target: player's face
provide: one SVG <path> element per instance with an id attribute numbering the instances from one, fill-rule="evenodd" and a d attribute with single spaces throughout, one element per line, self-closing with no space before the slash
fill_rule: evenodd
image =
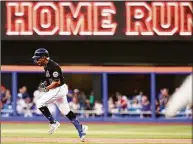
<path id="1" fill-rule="evenodd" d="M 41 58 L 37 60 L 36 63 L 36 64 L 40 66 L 44 66 L 45 65 L 45 61 L 44 58 Z"/>

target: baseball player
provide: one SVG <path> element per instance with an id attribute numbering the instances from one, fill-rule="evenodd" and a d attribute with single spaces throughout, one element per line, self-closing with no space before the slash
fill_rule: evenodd
<path id="1" fill-rule="evenodd" d="M 38 66 L 44 67 L 45 73 L 45 81 L 41 83 L 40 82 L 39 89 L 44 92 L 46 93 L 40 97 L 37 102 L 37 107 L 48 120 L 49 120 L 50 124 L 50 129 L 47 134 L 51 134 L 55 132 L 56 130 L 60 125 L 60 123 L 54 119 L 49 110 L 47 106 L 50 102 L 56 104 L 59 109 L 62 113 L 64 115 L 68 118 L 75 127 L 77 130 L 81 141 L 84 141 L 88 128 L 89 127 L 85 125 L 81 125 L 75 114 L 70 110 L 66 95 L 67 95 L 68 91 L 68 86 L 64 83 L 64 79 L 62 71 L 60 67 L 57 63 L 50 59 L 49 54 L 47 50 L 43 48 L 38 48 L 35 52 L 33 57 L 32 58 L 35 64 L 40 65 Z"/>
<path id="2" fill-rule="evenodd" d="M 193 105 L 192 96 L 193 98 L 192 91 L 192 84 L 193 78 L 191 73 L 190 75 L 186 77 L 186 78 L 183 82 L 179 89 L 175 92 L 172 95 L 168 102 L 166 107 L 166 111 L 165 116 L 168 118 L 176 116 L 177 112 L 189 105 L 191 106 Z"/>

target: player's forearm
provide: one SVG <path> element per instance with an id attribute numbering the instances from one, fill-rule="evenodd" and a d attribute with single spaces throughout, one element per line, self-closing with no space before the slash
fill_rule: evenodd
<path id="1" fill-rule="evenodd" d="M 48 90 L 49 92 L 49 90 L 54 88 L 60 85 L 60 81 L 53 81 L 50 85 L 45 88 Z"/>

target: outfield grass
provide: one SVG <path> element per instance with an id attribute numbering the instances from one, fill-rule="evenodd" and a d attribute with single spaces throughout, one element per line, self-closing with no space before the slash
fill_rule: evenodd
<path id="1" fill-rule="evenodd" d="M 118 139 L 120 144 L 122 143 L 126 144 L 128 139 L 128 143 L 130 143 L 129 140 L 133 140 L 132 144 L 136 144 L 134 139 L 145 139 L 144 143 L 148 144 L 145 140 L 152 139 L 160 139 L 162 140 L 167 139 L 171 140 L 171 144 L 173 139 L 177 139 L 182 140 L 192 139 L 192 125 L 134 125 L 126 124 L 122 125 L 116 124 L 88 124 L 89 128 L 88 134 L 87 136 L 88 140 L 87 144 L 94 144 L 98 143 L 102 144 L 103 143 L 108 144 L 115 143 Z M 1 128 L 2 138 L 2 144 L 40 144 L 39 140 L 36 141 L 37 138 L 44 140 L 44 143 L 49 144 L 63 143 L 65 144 L 78 143 L 78 136 L 76 131 L 73 126 L 69 123 L 62 124 L 60 128 L 56 132 L 55 134 L 51 135 L 46 135 L 49 128 L 47 124 L 28 124 L 30 123 L 24 124 L 12 124 L 8 123 L 6 124 L 2 123 Z M 31 138 L 31 140 L 25 139 L 23 138 Z M 159 140 L 154 143 L 158 144 Z M 70 143 L 70 139 L 73 141 Z M 164 144 L 161 141 L 160 144 Z M 142 144 L 143 142 L 139 143 Z M 6 141 L 3 140 L 6 139 Z M 183 142 L 188 143 L 189 142 Z M 177 142 L 172 142 L 175 143 Z"/>

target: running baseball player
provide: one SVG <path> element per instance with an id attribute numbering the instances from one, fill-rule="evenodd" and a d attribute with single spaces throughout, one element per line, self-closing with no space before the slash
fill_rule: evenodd
<path id="1" fill-rule="evenodd" d="M 64 115 L 68 118 L 75 127 L 77 130 L 80 138 L 82 142 L 86 139 L 85 138 L 88 128 L 89 127 L 85 125 L 81 125 L 75 114 L 70 110 L 69 105 L 67 101 L 68 86 L 65 84 L 63 75 L 62 71 L 60 67 L 57 63 L 50 59 L 49 54 L 47 50 L 43 48 L 38 48 L 35 52 L 33 57 L 32 58 L 35 64 L 40 65 L 38 66 L 44 67 L 45 73 L 45 81 L 41 83 L 40 82 L 39 89 L 44 92 L 46 93 L 40 97 L 37 102 L 37 107 L 48 120 L 49 120 L 50 124 L 50 129 L 47 134 L 51 134 L 55 132 L 56 130 L 60 125 L 60 123 L 54 119 L 49 110 L 47 106 L 50 102 L 56 104 L 59 109 L 62 113 Z"/>

